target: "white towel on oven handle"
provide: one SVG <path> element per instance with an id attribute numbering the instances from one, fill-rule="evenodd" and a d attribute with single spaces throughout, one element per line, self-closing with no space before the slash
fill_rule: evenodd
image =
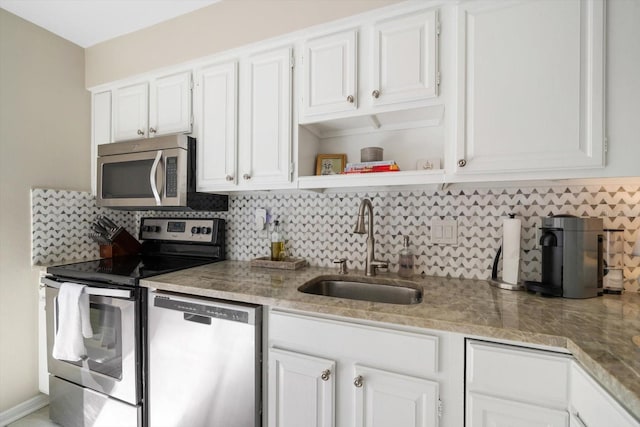
<path id="1" fill-rule="evenodd" d="M 57 330 L 55 336 L 52 354 L 53 357 L 60 360 L 77 361 L 81 360 L 86 354 L 86 349 L 84 343 L 83 337 L 89 338 L 93 336 L 93 333 L 90 321 L 89 296 L 85 291 L 86 286 L 74 283 L 66 282 L 61 284 L 57 298 L 58 314 Z"/>

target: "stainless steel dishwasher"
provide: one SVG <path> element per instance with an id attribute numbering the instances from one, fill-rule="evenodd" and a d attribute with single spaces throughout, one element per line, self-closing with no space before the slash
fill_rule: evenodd
<path id="1" fill-rule="evenodd" d="M 149 426 L 158 427 L 170 426 L 257 427 L 261 425 L 261 354 L 262 310 L 260 306 L 219 300 L 207 299 L 157 291 L 150 291 L 148 318 L 149 367 L 148 390 Z"/>

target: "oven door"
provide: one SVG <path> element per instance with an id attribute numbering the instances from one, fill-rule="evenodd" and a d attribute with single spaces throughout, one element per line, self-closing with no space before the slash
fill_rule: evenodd
<path id="1" fill-rule="evenodd" d="M 187 151 L 180 148 L 167 149 L 103 156 L 98 158 L 97 175 L 97 205 L 109 207 L 177 207 L 186 205 L 187 181 Z"/>
<path id="2" fill-rule="evenodd" d="M 59 360 L 52 357 L 52 351 L 58 324 L 59 313 L 57 300 L 59 283 L 43 278 L 46 285 L 47 350 L 49 373 L 55 376 L 129 403 L 136 405 L 141 401 L 141 385 L 138 380 L 137 367 L 140 360 L 139 348 L 136 344 L 136 336 L 139 330 L 139 316 L 134 291 L 130 289 L 117 289 L 94 287 L 87 287 L 84 291 L 89 293 L 91 326 L 93 330 L 93 337 L 83 339 L 87 350 L 87 358 L 78 362 Z"/>

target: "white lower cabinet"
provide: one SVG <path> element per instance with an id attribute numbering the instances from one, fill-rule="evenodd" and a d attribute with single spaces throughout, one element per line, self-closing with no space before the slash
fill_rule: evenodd
<path id="1" fill-rule="evenodd" d="M 440 380 L 443 376 L 438 373 L 438 337 L 409 331 L 387 329 L 378 326 L 355 324 L 350 322 L 276 311 L 272 311 L 269 318 L 269 347 L 268 426 L 273 427 L 353 426 L 360 427 L 436 427 L 440 425 Z"/>
<path id="2" fill-rule="evenodd" d="M 571 427 L 607 427 L 611 426 L 620 427 L 640 427 L 640 421 L 636 420 L 616 401 L 588 374 L 574 361 L 571 366 L 571 373 L 570 386 L 571 396 L 569 410 L 571 414 Z"/>
<path id="3" fill-rule="evenodd" d="M 439 410 L 439 386 L 437 382 L 391 372 L 356 365 L 354 383 L 356 399 L 355 404 L 355 427 L 362 427 L 392 426 L 397 427 L 417 427 L 438 426 Z"/>
<path id="4" fill-rule="evenodd" d="M 269 412 L 269 425 L 276 427 L 332 427 L 334 423 L 335 369 L 335 361 L 277 349 L 269 349 L 269 359 L 268 390 L 270 403 L 275 403 Z"/>
<path id="5" fill-rule="evenodd" d="M 569 415 L 567 408 L 569 397 L 569 375 L 571 356 L 554 352 L 480 341 L 468 340 L 466 346 L 466 427 L 569 427 Z"/>
<path id="6" fill-rule="evenodd" d="M 526 404 L 505 399 L 496 398 L 478 393 L 470 393 L 467 397 L 468 417 L 466 427 L 569 427 L 569 414 L 565 411 L 545 408 L 535 405 Z"/>

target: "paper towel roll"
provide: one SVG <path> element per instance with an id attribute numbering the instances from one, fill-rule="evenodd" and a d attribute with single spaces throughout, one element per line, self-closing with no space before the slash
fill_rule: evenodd
<path id="1" fill-rule="evenodd" d="M 502 280 L 507 283 L 513 284 L 517 284 L 519 280 L 520 243 L 521 223 L 520 219 L 513 218 L 503 219 L 503 236 L 502 251 L 503 257 Z"/>

